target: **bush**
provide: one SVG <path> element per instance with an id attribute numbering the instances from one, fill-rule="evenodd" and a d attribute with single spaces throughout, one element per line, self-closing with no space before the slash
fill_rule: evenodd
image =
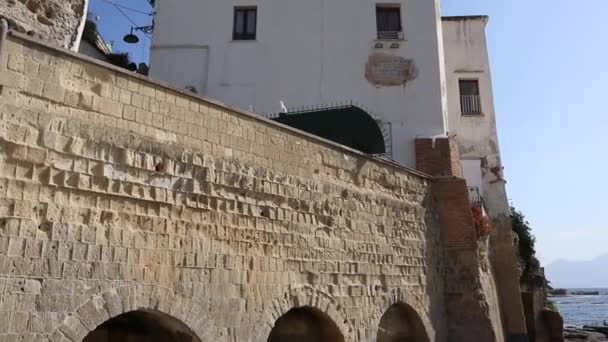
<path id="1" fill-rule="evenodd" d="M 510 212 L 513 231 L 519 236 L 518 247 L 518 253 L 521 260 L 522 264 L 526 265 L 536 261 L 535 238 L 532 234 L 529 224 L 522 213 L 513 207 L 511 207 Z"/>
<path id="2" fill-rule="evenodd" d="M 539 274 L 540 268 L 540 263 L 536 256 L 535 244 L 536 240 L 531 231 L 529 223 L 523 214 L 512 206 L 510 212 L 513 231 L 518 235 L 518 243 L 517 250 L 522 270 L 521 281 L 537 287 L 547 286 L 547 284 L 542 274 Z"/>

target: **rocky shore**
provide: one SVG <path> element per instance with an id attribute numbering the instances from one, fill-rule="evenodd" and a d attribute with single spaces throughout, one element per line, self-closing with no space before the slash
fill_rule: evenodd
<path id="1" fill-rule="evenodd" d="M 577 296 L 588 295 L 595 296 L 600 295 L 599 291 L 570 291 L 566 289 L 552 289 L 548 291 L 548 295 L 551 296 L 555 297 L 566 296 Z"/>
<path id="2" fill-rule="evenodd" d="M 584 341 L 591 342 L 604 342 L 608 341 L 608 326 L 585 326 L 581 328 L 579 327 L 566 326 L 564 329 L 564 341 L 571 342 L 580 342 Z"/>

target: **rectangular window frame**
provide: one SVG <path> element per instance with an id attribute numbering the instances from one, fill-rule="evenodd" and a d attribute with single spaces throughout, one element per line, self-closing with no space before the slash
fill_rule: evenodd
<path id="1" fill-rule="evenodd" d="M 249 41 L 257 39 L 257 28 L 258 6 L 234 6 L 233 27 L 233 33 L 232 37 L 233 41 Z M 254 20 L 253 31 L 249 32 L 247 29 L 249 25 L 250 16 L 249 15 L 250 11 L 254 13 Z M 237 27 L 238 20 L 237 19 L 239 13 L 243 13 L 242 27 Z"/>
<path id="2" fill-rule="evenodd" d="M 403 40 L 403 18 L 401 4 L 389 3 L 377 3 L 375 7 L 377 38 L 381 40 Z M 391 22 L 390 16 L 396 14 L 397 19 Z"/>
<path id="3" fill-rule="evenodd" d="M 458 81 L 459 92 L 460 108 L 462 116 L 483 116 L 483 108 L 482 104 L 481 93 L 480 80 L 477 78 L 460 78 Z M 476 89 L 469 94 L 464 94 L 466 93 L 462 90 L 466 90 L 465 83 L 470 83 L 475 82 L 475 86 L 470 89 Z"/>

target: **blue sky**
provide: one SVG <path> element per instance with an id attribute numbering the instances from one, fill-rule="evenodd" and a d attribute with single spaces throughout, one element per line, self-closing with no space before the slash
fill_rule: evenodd
<path id="1" fill-rule="evenodd" d="M 537 250 L 544 263 L 559 259 L 586 260 L 608 252 L 608 224 L 603 215 L 605 210 L 608 217 L 608 186 L 602 178 L 602 170 L 608 170 L 608 158 L 604 158 L 608 120 L 604 101 L 608 71 L 604 66 L 608 52 L 608 27 L 604 23 L 608 7 L 608 0 L 567 1 L 563 0 L 442 0 L 443 15 L 489 14 L 488 39 L 491 58 L 498 125 L 509 196 L 513 204 L 527 216 L 537 237 Z M 103 0 L 91 0 L 90 10 L 100 17 L 98 24 L 106 40 L 115 40 L 115 50 L 129 51 L 136 62 L 145 60 L 151 42 L 140 33 L 141 43 L 135 46 L 128 46 L 121 41 L 132 25 L 115 7 Z M 146 0 L 114 0 L 118 4 L 146 12 L 151 11 Z M 126 14 L 139 25 L 150 24 L 150 16 L 123 9 Z"/>

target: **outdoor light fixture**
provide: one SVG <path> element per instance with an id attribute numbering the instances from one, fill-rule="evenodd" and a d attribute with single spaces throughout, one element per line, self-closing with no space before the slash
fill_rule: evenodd
<path id="1" fill-rule="evenodd" d="M 140 40 L 138 36 L 133 33 L 136 31 L 140 31 L 144 33 L 144 34 L 148 34 L 152 33 L 154 26 L 155 25 L 151 25 L 149 26 L 148 26 L 131 27 L 130 33 L 124 36 L 123 40 L 127 43 L 130 44 L 137 44 Z"/>
<path id="2" fill-rule="evenodd" d="M 127 43 L 130 44 L 135 44 L 139 42 L 139 38 L 133 33 L 134 29 L 132 26 L 130 33 L 124 36 L 123 40 Z"/>

